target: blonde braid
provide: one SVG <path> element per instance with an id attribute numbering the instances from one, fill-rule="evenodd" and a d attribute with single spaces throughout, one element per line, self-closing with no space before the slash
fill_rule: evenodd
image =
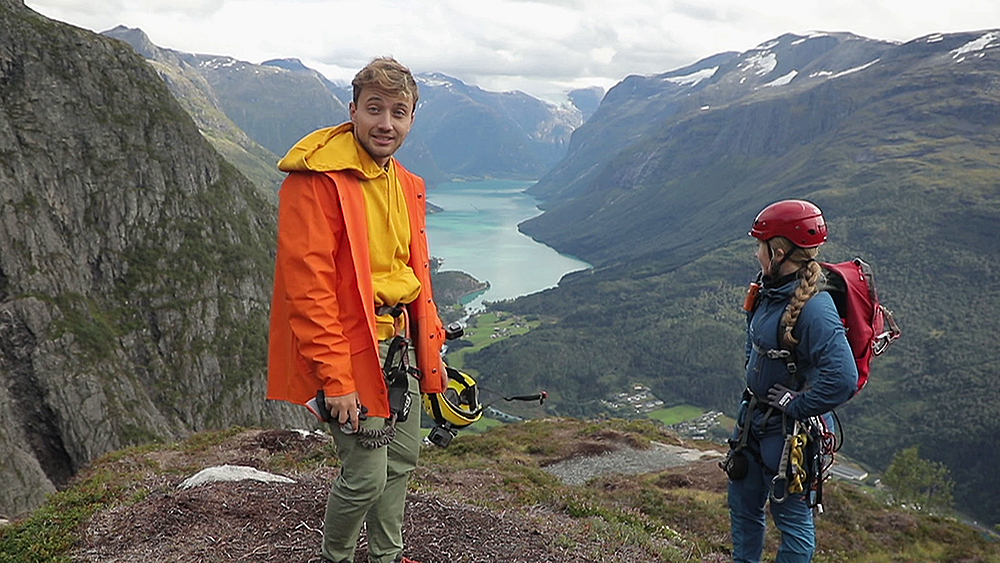
<path id="1" fill-rule="evenodd" d="M 795 247 L 790 258 L 791 262 L 800 264 L 798 275 L 800 282 L 786 307 L 781 319 L 784 332 L 781 336 L 782 345 L 787 348 L 794 348 L 799 342 L 793 335 L 792 331 L 796 324 L 802 309 L 808 300 L 818 293 L 822 279 L 822 267 L 814 260 L 818 254 L 818 248 L 803 248 Z"/>

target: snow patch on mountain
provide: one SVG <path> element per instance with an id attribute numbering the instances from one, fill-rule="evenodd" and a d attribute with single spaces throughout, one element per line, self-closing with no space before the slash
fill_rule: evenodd
<path id="1" fill-rule="evenodd" d="M 702 81 L 710 78 L 715 74 L 719 67 L 713 67 L 704 69 L 680 76 L 671 76 L 662 78 L 664 81 L 682 85 L 694 86 Z"/>
<path id="2" fill-rule="evenodd" d="M 830 34 L 823 32 L 810 32 L 809 34 L 791 43 L 791 45 L 798 45 L 803 43 L 811 39 L 824 37 L 828 37 Z"/>
<path id="3" fill-rule="evenodd" d="M 798 70 L 793 70 L 788 73 L 768 83 L 764 84 L 764 87 L 774 87 L 786 85 L 790 83 L 798 74 Z"/>
<path id="4" fill-rule="evenodd" d="M 776 67 L 778 63 L 776 54 L 769 52 L 758 52 L 748 56 L 743 64 L 739 68 L 740 71 L 754 71 L 758 76 L 763 76 L 773 71 Z"/>
<path id="5" fill-rule="evenodd" d="M 450 88 L 454 87 L 454 81 L 447 76 L 435 73 L 423 74 L 416 77 L 417 81 L 426 86 L 431 87 L 439 87 Z"/>
<path id="6" fill-rule="evenodd" d="M 1000 33 L 996 32 L 989 32 L 955 50 L 951 51 L 953 58 L 958 59 L 967 54 L 985 50 L 991 48 L 1000 46 Z"/>
<path id="7" fill-rule="evenodd" d="M 876 59 L 872 61 L 863 65 L 842 71 L 838 73 L 833 74 L 831 78 L 837 78 L 857 72 L 864 70 L 874 65 L 880 61 L 880 59 Z"/>
<path id="8" fill-rule="evenodd" d="M 238 67 L 241 61 L 229 57 L 214 57 L 200 62 L 200 66 L 204 68 L 215 69 Z"/>

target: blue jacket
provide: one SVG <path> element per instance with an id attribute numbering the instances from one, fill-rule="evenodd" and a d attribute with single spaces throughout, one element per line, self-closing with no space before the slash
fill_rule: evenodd
<path id="1" fill-rule="evenodd" d="M 786 413 L 792 418 L 800 420 L 828 412 L 850 399 L 856 390 L 858 374 L 856 365 L 842 323 L 831 296 L 822 290 L 805 303 L 792 333 L 799 341 L 795 351 L 799 377 L 797 382 L 789 373 L 785 359 L 771 359 L 766 356 L 766 351 L 782 349 L 778 342 L 780 319 L 799 281 L 794 278 L 780 286 L 761 289 L 758 304 L 748 323 L 746 382 L 749 389 L 760 399 L 766 399 L 767 391 L 777 383 L 802 392 L 786 407 Z"/>

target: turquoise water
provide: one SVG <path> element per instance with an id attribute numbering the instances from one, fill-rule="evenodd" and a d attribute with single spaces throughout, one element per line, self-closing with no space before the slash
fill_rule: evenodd
<path id="1" fill-rule="evenodd" d="M 489 281 L 492 287 L 466 305 L 467 309 L 475 310 L 481 307 L 483 301 L 497 301 L 533 293 L 555 286 L 564 274 L 591 267 L 587 263 L 565 255 L 520 233 L 516 228 L 519 223 L 540 213 L 536 199 L 522 192 L 534 182 L 508 180 L 486 180 L 440 184 L 428 191 L 428 202 L 444 210 L 427 216 L 428 235 L 431 254 L 444 260 L 441 270 L 458 270 L 466 272 L 481 281 Z"/>

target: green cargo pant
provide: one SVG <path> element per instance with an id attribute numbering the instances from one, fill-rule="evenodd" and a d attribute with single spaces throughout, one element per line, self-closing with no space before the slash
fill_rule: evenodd
<path id="1" fill-rule="evenodd" d="M 419 382 L 411 376 L 408 381 L 412 405 L 408 419 L 404 422 L 396 424 L 396 437 L 388 446 L 375 449 L 363 448 L 354 436 L 342 433 L 337 424 L 330 424 L 342 465 L 340 474 L 334 483 L 330 492 L 326 509 L 322 556 L 332 562 L 353 562 L 355 549 L 363 522 L 366 526 L 369 558 L 372 563 L 390 563 L 403 552 L 402 526 L 408 478 L 416 466 L 421 443 Z M 381 429 L 387 423 L 386 419 L 372 417 L 362 422 L 364 428 Z M 388 344 L 380 343 L 380 359 L 384 359 Z M 414 351 L 410 348 L 410 364 L 416 365 Z"/>

